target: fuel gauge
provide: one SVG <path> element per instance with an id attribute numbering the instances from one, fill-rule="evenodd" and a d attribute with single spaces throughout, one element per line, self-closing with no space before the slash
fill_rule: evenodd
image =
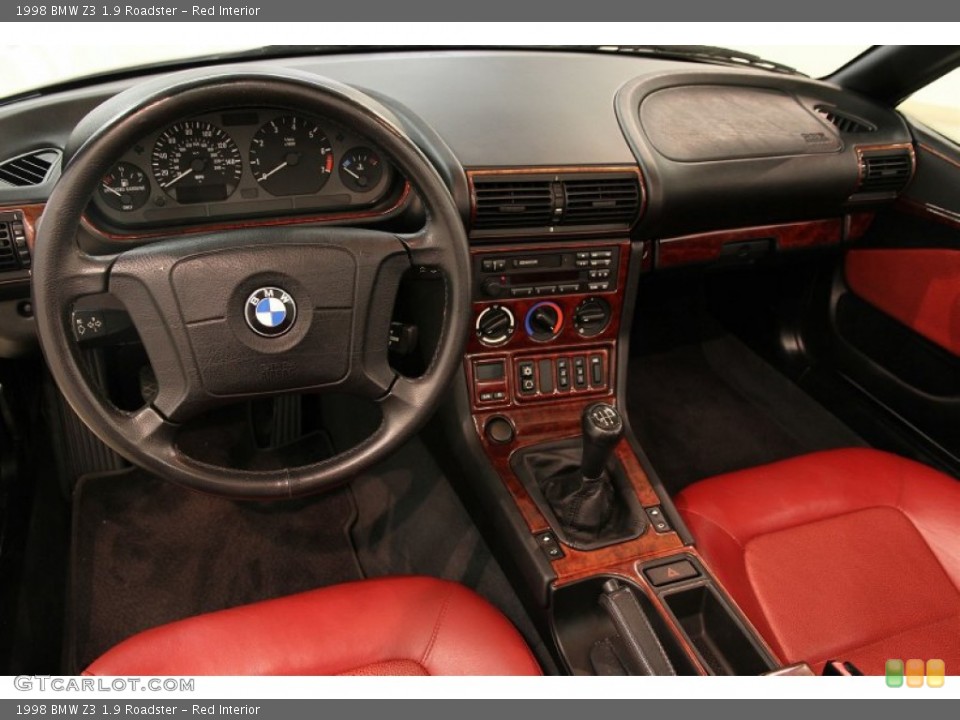
<path id="1" fill-rule="evenodd" d="M 130 212 L 138 209 L 146 203 L 150 194 L 150 187 L 145 173 L 132 163 L 124 162 L 119 162 L 102 178 L 98 192 L 104 203 L 115 210 L 123 212 Z"/>
<path id="2" fill-rule="evenodd" d="M 375 151 L 365 147 L 355 147 L 347 152 L 340 163 L 339 172 L 340 179 L 346 187 L 356 192 L 367 192 L 376 187 L 383 175 L 383 170 L 381 158 Z"/>

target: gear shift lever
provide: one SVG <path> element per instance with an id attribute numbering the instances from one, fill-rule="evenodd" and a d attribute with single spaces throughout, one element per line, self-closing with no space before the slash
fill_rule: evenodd
<path id="1" fill-rule="evenodd" d="M 622 418 L 616 408 L 606 403 L 596 403 L 585 408 L 582 418 L 583 449 L 582 454 L 581 469 L 584 480 L 591 481 L 599 480 L 603 475 L 608 461 L 615 446 L 623 436 L 624 430 Z"/>

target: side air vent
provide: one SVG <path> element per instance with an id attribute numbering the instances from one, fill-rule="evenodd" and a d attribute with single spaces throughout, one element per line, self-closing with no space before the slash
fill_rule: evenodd
<path id="1" fill-rule="evenodd" d="M 629 229 L 637 219 L 642 205 L 642 191 L 638 175 L 633 172 L 584 172 L 531 174 L 527 176 L 504 177 L 500 175 L 487 178 L 481 170 L 472 176 L 475 202 L 473 232 L 479 235 L 505 235 L 515 230 L 555 235 L 570 232 L 621 229 Z"/>
<path id="2" fill-rule="evenodd" d="M 567 180 L 562 183 L 565 203 L 561 225 L 631 225 L 636 217 L 640 207 L 640 188 L 636 177 L 624 177 L 593 180 Z"/>
<path id="3" fill-rule="evenodd" d="M 876 126 L 863 119 L 859 118 L 833 107 L 820 105 L 815 108 L 817 112 L 838 129 L 840 133 L 847 134 L 871 133 L 876 131 Z"/>
<path id="4" fill-rule="evenodd" d="M 0 216 L 0 272 L 12 271 L 29 269 L 31 262 L 24 229 L 23 216 L 18 212 L 2 212 Z"/>
<path id="5" fill-rule="evenodd" d="M 41 185 L 47 178 L 60 157 L 60 150 L 50 148 L 31 152 L 5 161 L 0 164 L 0 183 L 18 187 Z"/>
<path id="6" fill-rule="evenodd" d="M 896 194 L 904 188 L 910 179 L 913 171 L 912 157 L 908 150 L 901 151 L 860 153 L 860 182 L 857 194 Z"/>
<path id="7" fill-rule="evenodd" d="M 548 226 L 552 224 L 555 205 L 552 184 L 548 179 L 511 181 L 489 180 L 475 181 L 474 188 L 476 201 L 474 229 L 484 229 L 523 228 Z"/>

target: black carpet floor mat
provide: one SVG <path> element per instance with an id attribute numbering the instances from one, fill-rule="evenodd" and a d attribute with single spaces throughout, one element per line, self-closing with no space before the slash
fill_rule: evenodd
<path id="1" fill-rule="evenodd" d="M 192 492 L 155 478 L 137 469 L 113 473 L 83 477 L 75 493 L 71 583 L 72 587 L 67 644 L 67 671 L 78 671 L 111 646 L 136 632 L 188 616 L 363 577 L 348 533 L 357 513 L 350 491 L 346 488 L 309 499 L 268 503 L 236 502 Z"/>
<path id="2" fill-rule="evenodd" d="M 730 334 L 713 333 L 704 340 L 659 349 L 630 359 L 627 393 L 629 418 L 640 442 L 669 492 L 676 493 L 691 483 L 710 476 L 751 467 L 819 450 L 865 445 L 864 441 L 801 389 Z"/>

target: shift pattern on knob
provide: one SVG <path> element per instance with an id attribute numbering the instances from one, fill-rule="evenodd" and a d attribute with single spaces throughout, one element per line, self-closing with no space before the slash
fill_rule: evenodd
<path id="1" fill-rule="evenodd" d="M 582 418 L 583 447 L 581 464 L 584 480 L 596 480 L 601 478 L 615 446 L 623 435 L 624 427 L 621 415 L 615 407 L 606 403 L 596 403 L 585 408 Z"/>

